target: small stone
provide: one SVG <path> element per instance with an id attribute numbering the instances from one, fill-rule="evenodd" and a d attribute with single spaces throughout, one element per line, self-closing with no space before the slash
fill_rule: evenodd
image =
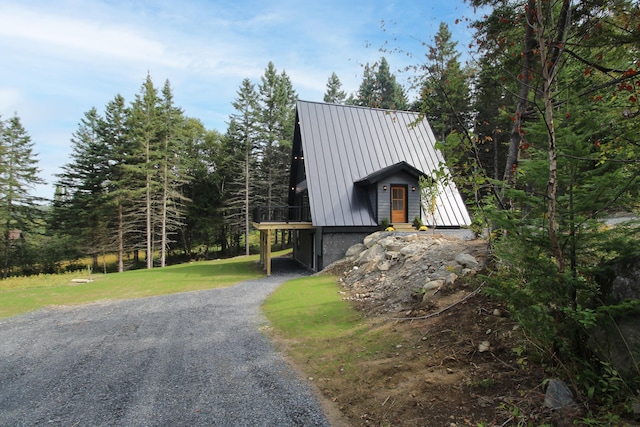
<path id="1" fill-rule="evenodd" d="M 454 371 L 450 368 L 446 368 L 447 375 L 448 374 L 453 374 Z"/>
<path id="2" fill-rule="evenodd" d="M 492 329 L 488 329 L 486 332 L 486 335 L 489 335 L 493 332 Z"/>
<path id="3" fill-rule="evenodd" d="M 445 284 L 449 285 L 453 285 L 457 279 L 458 278 L 457 274 L 453 273 L 450 273 L 445 279 Z"/>
<path id="4" fill-rule="evenodd" d="M 389 260 L 385 260 L 385 261 L 380 262 L 377 267 L 379 271 L 387 271 L 389 270 L 391 266 L 391 262 Z"/>
<path id="5" fill-rule="evenodd" d="M 564 407 L 575 405 L 571 391 L 563 381 L 556 379 L 550 379 L 548 382 L 544 402 L 545 407 L 553 409 L 560 409 Z"/>
<path id="6" fill-rule="evenodd" d="M 493 315 L 499 317 L 503 316 L 502 315 L 502 314 L 501 310 L 500 310 L 496 308 L 496 309 L 493 310 Z"/>
<path id="7" fill-rule="evenodd" d="M 482 341 L 478 346 L 478 351 L 481 353 L 489 351 L 490 347 L 490 342 L 488 341 Z"/>
<path id="8" fill-rule="evenodd" d="M 441 279 L 429 280 L 429 278 L 423 287 L 423 290 L 427 291 L 439 289 L 444 285 L 445 281 Z"/>
<path id="9" fill-rule="evenodd" d="M 396 344 L 396 349 L 404 348 L 403 347 L 403 345 L 399 344 L 397 346 Z"/>

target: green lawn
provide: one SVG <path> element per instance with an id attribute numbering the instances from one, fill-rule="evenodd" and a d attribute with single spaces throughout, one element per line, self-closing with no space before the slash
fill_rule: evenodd
<path id="1" fill-rule="evenodd" d="M 220 260 L 197 262 L 147 270 L 137 270 L 120 273 L 90 275 L 94 282 L 86 283 L 73 283 L 72 279 L 88 279 L 88 272 L 74 274 L 54 275 L 43 275 L 31 277 L 11 278 L 0 281 L 0 319 L 52 305 L 72 305 L 103 300 L 125 299 L 223 287 L 242 281 L 264 276 L 257 263 L 258 255 Z M 276 252 L 274 256 L 285 253 Z"/>
<path id="2" fill-rule="evenodd" d="M 342 377 L 355 380 L 362 374 L 358 364 L 364 361 L 382 357 L 394 351 L 397 344 L 401 344 L 398 336 L 388 331 L 388 324 L 374 325 L 359 312 L 347 301 L 343 300 L 335 276 L 321 275 L 292 280 L 283 284 L 264 302 L 262 309 L 270 323 L 272 338 L 284 345 L 286 351 L 299 366 L 304 366 L 307 374 L 319 377 L 334 377 L 338 371 Z"/>

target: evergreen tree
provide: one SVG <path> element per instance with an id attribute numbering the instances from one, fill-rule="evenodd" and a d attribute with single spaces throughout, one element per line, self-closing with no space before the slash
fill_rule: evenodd
<path id="1" fill-rule="evenodd" d="M 404 89 L 396 80 L 396 78 L 390 71 L 389 65 L 386 58 L 382 57 L 379 63 L 373 65 L 365 64 L 363 71 L 363 79 L 355 96 L 351 95 L 346 104 L 396 110 L 406 110 L 408 107 L 408 101 Z"/>
<path id="2" fill-rule="evenodd" d="M 174 106 L 172 90 L 168 79 L 164 85 L 158 113 L 160 122 L 159 135 L 162 153 L 159 164 L 159 170 L 161 186 L 160 211 L 160 266 L 164 267 L 166 263 L 166 253 L 170 242 L 170 235 L 175 235 L 179 227 L 183 225 L 185 197 L 180 193 L 183 183 L 187 181 L 186 168 L 183 153 L 183 133 L 184 120 L 182 110 Z"/>
<path id="3" fill-rule="evenodd" d="M 3 253 L 4 259 L 3 266 L 3 278 L 7 277 L 12 266 L 12 244 L 16 243 L 16 230 L 26 233 L 34 228 L 36 218 L 40 215 L 36 204 L 40 200 L 28 192 L 36 185 L 45 182 L 38 176 L 39 172 L 36 155 L 33 151 L 33 143 L 30 136 L 23 126 L 18 116 L 16 115 L 5 122 L 0 119 L 0 225 L 2 232 Z"/>
<path id="4" fill-rule="evenodd" d="M 334 71 L 329 78 L 326 85 L 326 91 L 323 99 L 325 103 L 344 104 L 347 97 L 346 91 L 341 90 L 342 84 Z"/>
<path id="5" fill-rule="evenodd" d="M 120 95 L 116 95 L 113 100 L 108 103 L 105 109 L 104 117 L 99 124 L 99 135 L 109 151 L 109 172 L 107 186 L 107 202 L 111 207 L 112 214 L 109 219 L 109 228 L 115 231 L 113 238 L 117 257 L 117 271 L 121 272 L 125 270 L 124 261 L 125 249 L 133 247 L 131 236 L 133 232 L 132 224 L 135 220 L 136 216 L 132 210 L 133 204 L 129 201 L 132 190 L 130 186 L 131 182 L 128 167 L 130 161 L 131 151 L 127 125 L 128 111 L 125 105 L 125 99 Z"/>
<path id="6" fill-rule="evenodd" d="M 92 108 L 85 114 L 71 140 L 72 147 L 71 162 L 63 166 L 56 186 L 59 193 L 65 194 L 65 198 L 57 197 L 54 203 L 53 213 L 58 230 L 62 230 L 67 234 L 75 237 L 83 252 L 91 256 L 94 271 L 99 269 L 98 256 L 112 249 L 109 244 L 108 228 L 106 224 L 108 217 L 105 204 L 106 188 L 109 171 L 109 158 L 110 152 L 99 136 L 98 129 L 100 118 L 96 109 Z"/>
<path id="7" fill-rule="evenodd" d="M 577 2 L 518 1 L 473 1 L 476 6 L 490 6 L 488 16 L 475 26 L 482 30 L 477 39 L 487 58 L 481 65 L 496 67 L 494 86 L 497 98 L 513 100 L 508 106 L 511 130 L 502 187 L 505 194 L 495 191 L 485 207 L 493 226 L 499 229 L 494 242 L 499 268 L 490 290 L 505 298 L 515 316 L 535 338 L 538 347 L 562 364 L 583 393 L 599 398 L 604 389 L 583 374 L 586 368 L 597 377 L 601 369 L 612 361 L 599 361 L 585 344 L 592 329 L 609 322 L 613 316 L 600 317 L 597 313 L 613 313 L 622 307 L 607 305 L 605 290 L 597 280 L 599 270 L 607 261 L 627 259 L 637 254 L 637 223 L 606 230 L 599 221 L 609 213 L 621 210 L 638 212 L 640 153 L 636 140 L 637 131 L 639 72 L 636 53 L 640 38 L 640 9 L 636 2 L 624 1 L 608 2 L 597 0 Z M 504 129 L 504 115 L 496 114 L 493 125 L 487 112 L 483 126 Z M 490 80 L 492 68 L 482 72 L 484 80 Z M 508 76 L 514 76 L 510 84 L 498 84 Z M 503 96 L 510 91 L 516 95 Z"/>
<path id="8" fill-rule="evenodd" d="M 227 213 L 227 222 L 236 235 L 241 230 L 244 235 L 245 249 L 245 254 L 249 256 L 249 241 L 251 205 L 257 199 L 255 193 L 255 177 L 257 165 L 257 150 L 259 118 L 258 101 L 258 95 L 253 84 L 248 79 L 244 79 L 238 92 L 235 100 L 232 104 L 236 112 L 231 115 L 231 122 L 225 140 L 229 157 L 226 166 L 229 179 L 227 188 L 229 196 L 226 201 Z"/>
<path id="9" fill-rule="evenodd" d="M 133 190 L 132 194 L 140 196 L 134 199 L 140 204 L 139 208 L 143 215 L 143 223 L 138 231 L 144 238 L 144 246 L 146 254 L 146 265 L 148 269 L 153 268 L 153 258 L 159 221 L 159 203 L 162 181 L 159 175 L 160 164 L 163 157 L 162 143 L 159 137 L 159 131 L 161 124 L 159 116 L 160 100 L 157 90 L 154 86 L 149 74 L 131 106 L 128 126 L 135 149 L 132 153 L 134 160 L 130 165 Z"/>
<path id="10" fill-rule="evenodd" d="M 180 229 L 180 240 L 185 253 L 191 258 L 195 249 L 205 247 L 197 256 L 206 258 L 210 258 L 210 249 L 214 243 L 220 243 L 223 247 L 226 240 L 225 233 L 225 222 L 222 214 L 223 200 L 223 195 L 226 191 L 225 172 L 222 150 L 222 136 L 216 131 L 207 131 L 198 119 L 188 118 L 185 123 L 184 134 L 185 147 L 184 154 L 187 170 L 188 181 L 183 184 L 182 192 L 189 200 L 186 206 L 185 226 Z"/>
<path id="11" fill-rule="evenodd" d="M 288 191 L 287 191 L 290 162 L 290 153 L 293 136 L 296 95 L 288 75 L 283 71 L 280 75 L 270 61 L 258 87 L 259 99 L 259 116 L 260 120 L 259 133 L 260 138 L 259 142 L 260 158 L 259 171 L 260 175 L 259 184 L 262 189 L 260 193 L 263 197 L 264 204 L 269 207 L 286 205 Z"/>
<path id="12" fill-rule="evenodd" d="M 435 135 L 438 140 L 444 142 L 449 134 L 453 131 L 463 133 L 470 128 L 470 92 L 468 79 L 458 60 L 460 55 L 456 49 L 457 43 L 451 39 L 451 33 L 446 23 L 441 23 L 438 32 L 434 37 L 434 44 L 428 47 L 429 51 L 427 57 L 426 74 L 423 81 L 420 97 L 416 109 L 424 113 L 433 129 Z"/>

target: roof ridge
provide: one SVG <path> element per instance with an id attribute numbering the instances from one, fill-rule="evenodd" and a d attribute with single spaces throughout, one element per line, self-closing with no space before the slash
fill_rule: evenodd
<path id="1" fill-rule="evenodd" d="M 298 103 L 317 104 L 327 106 L 333 106 L 338 107 L 359 109 L 372 110 L 384 112 L 395 113 L 403 113 L 413 115 L 417 115 L 420 113 L 406 110 L 399 110 L 387 109 L 375 107 L 364 106 L 345 104 L 330 103 L 317 101 L 310 101 L 298 99 L 296 102 Z"/>

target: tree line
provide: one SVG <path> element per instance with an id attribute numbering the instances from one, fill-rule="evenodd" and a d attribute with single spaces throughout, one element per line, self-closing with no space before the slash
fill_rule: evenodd
<path id="1" fill-rule="evenodd" d="M 149 74 L 130 103 L 119 93 L 100 110 L 94 106 L 85 112 L 70 140 L 71 150 L 69 162 L 63 165 L 55 183 L 55 192 L 49 205 L 29 195 L 29 189 L 44 181 L 38 177 L 37 160 L 32 141 L 17 115 L 2 125 L 2 147 L 10 147 L 18 153 L 21 160 L 10 157 L 10 149 L 1 152 L 7 175 L 2 228 L 4 257 L 3 274 L 30 274 L 78 267 L 73 261 L 90 256 L 93 270 L 102 271 L 167 265 L 168 258 L 185 259 L 200 257 L 227 256 L 250 252 L 251 212 L 254 206 L 286 206 L 290 153 L 293 138 L 296 92 L 286 71 L 279 71 L 271 61 L 257 83 L 245 78 L 239 86 L 225 134 L 206 129 L 199 119 L 187 117 L 173 99 L 173 90 L 168 80 L 159 89 Z M 364 65 L 363 81 L 358 91 L 347 96 L 335 72 L 328 78 L 324 101 L 393 109 L 408 109 L 408 99 L 384 57 L 377 63 Z M 115 267 L 100 262 L 108 254 L 116 254 Z"/>

